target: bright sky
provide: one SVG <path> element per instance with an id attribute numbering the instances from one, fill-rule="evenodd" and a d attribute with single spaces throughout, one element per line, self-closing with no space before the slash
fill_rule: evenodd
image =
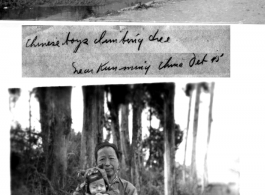
<path id="1" fill-rule="evenodd" d="M 228 86 L 227 83 L 221 82 L 217 82 L 215 85 L 213 105 L 213 116 L 212 131 L 208 155 L 209 171 L 209 180 L 215 182 L 235 182 L 237 178 L 229 169 L 232 168 L 239 170 L 239 164 L 235 163 L 235 160 L 239 158 L 239 151 L 240 153 L 239 143 L 235 141 L 239 139 L 240 128 L 236 128 L 235 112 L 237 114 L 239 112 L 234 110 L 239 108 L 233 106 L 233 102 L 237 101 L 237 97 L 233 91 L 233 87 Z M 199 177 L 202 172 L 204 154 L 206 147 L 206 142 L 208 127 L 208 113 L 210 97 L 209 93 L 202 92 L 201 97 L 197 145 L 197 158 Z M 187 82 L 176 82 L 175 99 L 175 122 L 180 125 L 181 130 L 185 130 L 187 125 L 189 99 L 185 94 L 183 90 Z M 83 111 L 83 100 L 81 86 L 72 88 L 72 117 L 73 121 L 72 128 L 76 131 L 82 131 Z M 21 123 L 22 127 L 27 127 L 29 123 L 28 117 L 29 103 L 28 105 L 30 88 L 23 88 L 19 99 L 16 104 L 16 108 L 10 118 L 14 117 L 16 119 Z M 190 125 L 186 163 L 189 165 L 191 160 L 192 140 L 192 132 L 194 111 L 195 95 L 194 92 L 191 112 Z M 32 108 L 32 126 L 40 131 L 38 103 L 34 96 L 32 98 L 31 104 Z M 183 163 L 185 139 L 183 140 L 176 155 L 176 160 L 179 164 Z M 149 125 L 146 114 L 148 111 L 144 110 L 142 117 L 143 125 L 143 137 L 149 133 L 147 128 Z M 159 121 L 154 119 L 152 122 L 152 127 L 158 127 Z M 130 112 L 129 128 L 132 129 L 132 112 Z"/>
<path id="2" fill-rule="evenodd" d="M 240 150 L 239 146 L 239 142 L 235 142 L 235 140 L 239 140 L 239 129 L 233 127 L 235 121 L 234 118 L 235 109 L 231 104 L 235 100 L 231 94 L 235 94 L 236 93 L 231 93 L 233 89 L 229 88 L 226 83 L 218 82 L 215 85 L 212 116 L 213 120 L 211 130 L 211 139 L 208 153 L 209 173 L 209 181 L 222 181 L 224 182 L 235 181 L 235 175 L 230 173 L 229 169 L 235 166 L 235 160 L 239 158 L 239 154 Z M 202 174 L 203 164 L 203 160 L 205 152 L 208 127 L 208 117 L 210 98 L 210 93 L 201 93 L 201 101 L 199 113 L 199 120 L 197 144 L 197 161 L 199 174 Z M 175 116 L 176 123 L 180 124 L 181 129 L 185 129 L 187 125 L 188 106 L 189 100 L 182 91 L 176 89 Z M 195 93 L 194 91 L 191 113 L 191 119 L 189 127 L 189 138 L 192 137 L 195 97 Z M 184 154 L 184 144 L 181 144 L 177 153 L 176 158 L 182 165 Z M 186 161 L 189 165 L 191 160 L 192 139 L 188 139 L 188 153 Z M 181 89 L 184 85 L 180 84 L 175 87 Z M 239 163 L 236 168 L 239 169 Z"/>

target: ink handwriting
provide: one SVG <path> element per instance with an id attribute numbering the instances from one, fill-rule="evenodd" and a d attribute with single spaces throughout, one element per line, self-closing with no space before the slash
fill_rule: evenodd
<path id="1" fill-rule="evenodd" d="M 204 55 L 203 59 L 198 59 L 196 55 L 193 53 L 193 57 L 190 59 L 189 64 L 190 67 L 193 67 L 193 65 L 202 65 L 207 62 L 209 61 L 206 60 L 207 54 Z"/>
<path id="2" fill-rule="evenodd" d="M 213 63 L 218 63 L 220 59 L 220 58 L 224 56 L 224 52 L 220 55 L 216 55 L 209 57 L 209 54 L 203 54 L 205 55 L 199 57 L 198 54 L 193 53 L 191 57 L 187 58 L 183 58 L 183 57 L 178 59 L 177 56 L 171 56 L 165 60 L 164 61 L 160 61 L 156 66 L 149 63 L 148 63 L 145 59 L 144 64 L 131 65 L 126 62 L 125 64 L 121 63 L 120 65 L 116 64 L 115 66 L 111 65 L 111 62 L 109 61 L 103 63 L 101 62 L 98 67 L 97 66 L 95 73 L 93 68 L 77 68 L 76 66 L 76 62 L 73 62 L 72 64 L 73 70 L 74 68 L 73 74 L 100 74 L 104 72 L 112 72 L 111 75 L 116 73 L 112 73 L 115 72 L 123 71 L 121 72 L 142 71 L 146 76 L 152 68 L 156 68 L 160 71 L 162 71 L 166 69 L 173 69 L 178 68 L 191 67 L 203 65 Z M 113 63 L 115 64 L 115 60 Z M 155 63 L 154 61 L 151 63 Z"/>
<path id="3" fill-rule="evenodd" d="M 75 62 L 74 63 L 73 61 L 72 66 L 74 69 L 73 75 L 74 74 L 85 74 L 89 73 L 93 74 L 93 69 L 83 69 L 85 70 L 81 69 L 78 69 L 74 66 Z"/>
<path id="4" fill-rule="evenodd" d="M 134 65 L 136 66 L 124 66 L 119 69 L 120 70 L 126 71 L 127 70 L 132 70 L 130 71 L 137 70 L 145 70 L 145 75 L 148 73 L 149 69 L 151 66 L 152 65 L 144 66 L 140 66 Z"/>
<path id="5" fill-rule="evenodd" d="M 97 72 L 95 73 L 106 71 L 113 71 L 111 70 L 116 71 L 117 71 L 117 66 L 111 67 L 112 66 L 108 66 L 106 65 L 110 62 L 109 61 L 103 64 L 102 65 L 102 62 L 98 68 Z"/>
<path id="6" fill-rule="evenodd" d="M 155 33 L 147 34 L 147 37 L 142 37 L 140 33 L 136 32 L 137 33 L 133 35 L 129 30 L 125 31 L 126 32 L 120 31 L 120 33 L 123 33 L 119 39 L 114 37 L 106 38 L 111 35 L 116 36 L 111 34 L 109 35 L 107 30 L 103 30 L 96 38 L 91 38 L 96 46 L 98 43 L 99 45 L 110 44 L 119 44 L 119 43 L 124 45 L 126 44 L 130 45 L 137 44 L 137 50 L 140 51 L 143 44 L 146 41 L 161 43 L 169 43 L 170 41 L 170 37 L 163 37 L 165 36 L 159 34 L 159 28 Z M 26 43 L 26 47 L 57 47 L 64 46 L 75 45 L 75 47 L 73 51 L 73 53 L 77 53 L 82 45 L 89 45 L 89 39 L 87 38 L 83 38 L 77 37 L 74 35 L 70 31 L 66 33 L 66 36 L 60 44 L 60 40 L 57 40 L 57 36 L 55 41 L 38 42 L 38 36 L 36 36 L 32 39 L 28 39 Z"/>
<path id="7" fill-rule="evenodd" d="M 101 45 L 105 43 L 105 44 L 112 43 L 117 43 L 117 39 L 104 39 L 107 32 L 105 29 L 101 34 L 99 38 L 100 39 L 95 39 L 94 42 L 96 44 L 100 43 L 99 44 Z"/>
<path id="8" fill-rule="evenodd" d="M 219 62 L 219 58 L 223 57 L 224 55 L 224 53 L 223 53 L 219 56 L 217 55 L 212 58 L 211 60 L 212 64 L 214 62 Z"/>
<path id="9" fill-rule="evenodd" d="M 88 45 L 88 40 L 87 38 L 83 39 L 78 39 L 74 38 L 70 39 L 69 36 L 70 38 L 70 32 L 68 32 L 66 39 L 64 43 L 61 44 L 64 45 L 68 45 L 69 41 L 72 45 L 73 44 L 76 42 L 79 44 L 75 47 L 74 52 L 75 53 L 77 53 L 78 49 L 80 48 L 81 44 L 85 44 Z"/>
<path id="10" fill-rule="evenodd" d="M 60 47 L 59 43 L 60 44 L 59 40 L 55 41 L 57 42 L 52 41 L 42 42 L 43 43 L 37 42 L 36 42 L 38 38 L 38 36 L 34 36 L 36 37 L 31 41 L 31 39 L 28 39 L 26 43 L 26 47 L 50 47 L 48 46 L 56 47 Z"/>
<path id="11" fill-rule="evenodd" d="M 167 37 L 166 41 L 165 39 L 164 41 L 164 37 L 162 36 L 158 38 L 157 35 L 159 31 L 159 28 L 155 33 L 154 35 L 150 35 L 149 37 L 149 41 L 156 41 L 161 43 L 165 43 L 169 42 L 170 38 L 171 37 Z"/>
<path id="12" fill-rule="evenodd" d="M 133 38 L 127 38 L 128 30 L 127 30 L 123 37 L 119 42 L 124 43 L 122 44 L 126 43 L 130 44 L 131 43 L 139 43 L 138 46 L 138 51 L 139 51 L 143 42 L 143 39 L 141 38 L 136 39 L 138 38 L 131 39 Z M 140 35 L 139 32 L 136 36 L 136 37 Z"/>
<path id="13" fill-rule="evenodd" d="M 180 68 L 184 65 L 183 64 L 182 62 L 178 63 L 171 63 L 171 61 L 172 57 L 170 57 L 165 64 L 162 60 L 162 63 L 161 61 L 158 67 L 159 70 L 167 68 L 177 67 L 181 67 Z"/>

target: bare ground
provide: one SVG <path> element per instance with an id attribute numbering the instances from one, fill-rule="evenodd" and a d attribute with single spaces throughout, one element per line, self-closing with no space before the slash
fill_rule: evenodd
<path id="1" fill-rule="evenodd" d="M 84 21 L 96 21 L 129 22 L 163 22 L 186 23 L 233 23 L 256 24 L 265 24 L 265 0 L 171 0 L 167 1 L 161 0 L 157 0 L 153 6 L 153 7 L 127 11 L 123 11 L 116 15 L 109 15 L 104 17 L 96 18 L 89 18 Z"/>

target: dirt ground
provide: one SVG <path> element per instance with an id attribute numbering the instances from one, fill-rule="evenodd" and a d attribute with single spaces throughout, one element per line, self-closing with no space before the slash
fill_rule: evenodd
<path id="1" fill-rule="evenodd" d="M 186 23 L 233 23 L 256 24 L 265 24 L 265 0 L 171 0 L 164 2 L 164 0 L 157 0 L 153 7 L 146 9 L 133 10 L 120 12 L 120 14 L 107 16 L 98 18 L 89 18 L 84 21 L 92 21 L 133 22 L 163 22 Z"/>

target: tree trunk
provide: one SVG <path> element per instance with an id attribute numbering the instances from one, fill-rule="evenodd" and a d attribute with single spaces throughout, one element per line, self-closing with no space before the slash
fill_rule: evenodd
<path id="1" fill-rule="evenodd" d="M 121 142 L 119 126 L 119 106 L 117 105 L 113 105 L 113 106 L 110 111 L 111 121 L 111 125 L 113 138 L 113 142 L 117 147 L 120 152 L 121 150 Z M 122 159 L 123 158 L 119 159 L 122 160 Z"/>
<path id="2" fill-rule="evenodd" d="M 165 195 L 174 195 L 176 186 L 175 185 L 175 162 L 175 133 L 174 128 L 175 130 L 174 113 L 174 102 L 175 88 L 174 84 L 170 83 L 165 85 L 164 108 L 164 185 Z"/>
<path id="3" fill-rule="evenodd" d="M 142 98 L 144 93 L 143 89 L 143 85 L 137 84 L 138 85 L 134 85 L 133 107 L 133 123 L 132 144 L 132 148 L 131 153 L 132 151 L 131 159 L 132 161 L 131 166 L 132 164 L 131 169 L 132 173 L 131 174 L 133 178 L 133 182 L 137 190 L 138 194 L 140 194 L 141 178 L 140 171 L 141 173 L 141 163 L 142 143 L 141 145 L 142 137 L 141 120 L 141 116 L 144 104 L 143 103 Z"/>
<path id="4" fill-rule="evenodd" d="M 121 103 L 120 102 L 120 98 L 119 91 L 121 90 L 121 86 L 117 85 L 111 85 L 108 87 L 111 97 L 111 101 L 108 102 L 108 107 L 110 111 L 111 123 L 111 128 L 113 140 L 113 142 L 117 147 L 120 152 L 121 150 L 121 140 L 119 122 L 119 108 Z M 119 160 L 119 162 L 122 170 L 122 165 L 123 157 L 121 156 Z"/>
<path id="5" fill-rule="evenodd" d="M 201 84 L 199 83 L 197 84 L 196 85 L 196 92 L 195 109 L 194 115 L 193 132 L 193 142 L 191 167 L 191 173 L 190 177 L 192 181 L 194 187 L 193 192 L 194 190 L 194 193 L 197 188 L 197 175 L 196 158 L 196 150 L 197 132 L 198 128 L 199 112 L 200 97 L 201 89 Z"/>
<path id="6" fill-rule="evenodd" d="M 98 143 L 103 141 L 103 129 L 104 107 L 104 90 L 103 86 L 85 86 L 81 88 L 83 89 L 84 102 L 84 115 L 82 135 L 81 142 L 80 167 L 84 169 L 88 168 L 93 166 L 96 161 L 95 157 L 94 156 L 94 151 L 95 147 Z"/>
<path id="7" fill-rule="evenodd" d="M 31 108 L 31 99 L 32 91 L 29 91 L 29 130 L 31 131 L 32 126 L 31 121 L 32 117 Z"/>
<path id="8" fill-rule="evenodd" d="M 208 182 L 208 172 L 207 159 L 208 151 L 210 140 L 211 132 L 212 116 L 213 96 L 214 98 L 214 89 L 215 83 L 213 82 L 211 83 L 210 94 L 210 102 L 209 107 L 208 124 L 208 130 L 207 143 L 205 155 L 204 162 L 204 173 L 203 182 L 203 186 L 201 187 L 203 187 L 202 191 L 207 186 Z"/>
<path id="9" fill-rule="evenodd" d="M 49 134 L 50 134 L 49 129 L 49 122 L 48 124 L 49 118 L 49 113 L 48 109 L 49 107 L 46 101 L 47 101 L 46 99 L 48 96 L 48 88 L 44 88 L 36 88 L 36 95 L 39 102 L 40 110 L 40 119 L 41 129 L 42 141 L 42 145 L 45 157 L 46 163 L 45 163 L 47 166 L 47 162 L 48 146 L 49 146 L 48 142 Z"/>
<path id="10" fill-rule="evenodd" d="M 40 105 L 40 117 L 43 139 L 43 146 L 45 154 L 46 164 L 45 170 L 47 177 L 51 182 L 52 185 L 55 190 L 62 189 L 65 187 L 65 179 L 67 167 L 67 152 L 68 136 L 71 130 L 71 125 L 72 121 L 71 114 L 71 87 L 45 87 L 43 88 L 38 88 L 38 93 Z M 54 193 L 53 189 L 46 189 L 46 194 L 50 194 Z"/>
<path id="11" fill-rule="evenodd" d="M 191 110 L 192 96 L 192 91 L 189 98 L 189 108 L 188 112 L 187 127 L 185 141 L 185 149 L 184 154 L 183 169 L 183 180 L 185 183 L 186 179 L 186 157 L 187 151 L 188 135 L 189 131 L 190 117 Z"/>
<path id="12" fill-rule="evenodd" d="M 8 88 L 9 94 L 9 109 L 12 115 L 12 119 L 11 126 L 15 127 L 18 124 L 16 119 L 14 115 L 14 110 L 16 106 L 16 103 L 19 98 L 21 94 L 21 89 L 19 88 L 10 88 L 9 90 Z"/>
<path id="13" fill-rule="evenodd" d="M 125 173 L 124 174 L 128 178 L 124 178 L 130 181 L 132 181 L 131 175 L 130 152 L 130 147 L 129 128 L 129 108 L 128 104 L 122 104 L 121 107 L 121 144 L 123 160 L 123 168 Z"/>

